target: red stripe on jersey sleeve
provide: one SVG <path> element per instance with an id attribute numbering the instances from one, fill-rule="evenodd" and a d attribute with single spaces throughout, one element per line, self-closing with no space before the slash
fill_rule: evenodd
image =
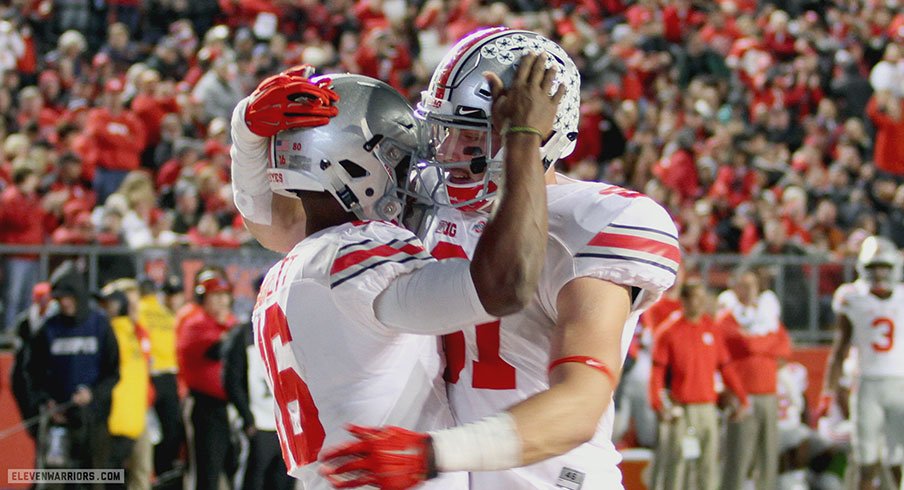
<path id="1" fill-rule="evenodd" d="M 615 186 L 610 186 L 601 190 L 600 190 L 598 194 L 603 195 L 615 195 L 627 198 L 633 199 L 635 198 L 646 197 L 645 195 L 639 192 L 629 190 L 621 187 Z"/>
<path id="2" fill-rule="evenodd" d="M 587 244 L 591 246 L 606 247 L 616 247 L 648 253 L 661 256 L 676 262 L 680 262 L 681 256 L 679 249 L 676 245 L 645 237 L 625 235 L 605 232 L 600 232 Z"/>
<path id="3" fill-rule="evenodd" d="M 398 248 L 387 245 L 379 245 L 371 249 L 354 251 L 337 258 L 334 262 L 330 273 L 331 275 L 339 273 L 364 261 L 372 257 L 388 257 L 402 253 L 412 256 L 425 252 L 423 248 L 417 245 L 409 244 L 405 244 Z"/>

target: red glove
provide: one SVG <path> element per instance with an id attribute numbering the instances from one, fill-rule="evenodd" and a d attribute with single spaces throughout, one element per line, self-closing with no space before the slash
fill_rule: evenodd
<path id="1" fill-rule="evenodd" d="M 271 137 L 283 130 L 326 125 L 330 119 L 338 114 L 338 109 L 331 104 L 339 100 L 339 95 L 329 88 L 330 79 L 323 79 L 315 83 L 307 79 L 310 70 L 303 65 L 288 70 L 264 80 L 253 93 L 245 111 L 245 122 L 251 132 L 262 137 Z"/>
<path id="2" fill-rule="evenodd" d="M 319 459 L 323 464 L 319 472 L 336 488 L 354 488 L 368 485 L 372 485 L 384 490 L 402 490 L 410 488 L 437 475 L 434 461 L 430 435 L 414 432 L 398 427 L 369 428 L 351 425 L 347 429 L 358 439 L 324 452 Z"/>

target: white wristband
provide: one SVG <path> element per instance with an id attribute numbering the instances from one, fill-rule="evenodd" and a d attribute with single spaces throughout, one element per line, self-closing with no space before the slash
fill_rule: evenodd
<path id="1" fill-rule="evenodd" d="M 249 130 L 243 118 L 250 98 L 246 97 L 234 108 L 231 123 L 232 147 L 230 151 L 232 162 L 231 167 L 233 194 L 236 207 L 246 220 L 265 225 L 270 225 L 272 218 L 271 206 L 273 193 L 270 188 L 267 173 L 269 154 L 269 139 L 256 135 Z"/>
<path id="2" fill-rule="evenodd" d="M 429 433 L 432 438 L 436 466 L 439 472 L 460 471 L 490 471 L 514 468 L 522 465 L 520 436 L 518 434 L 514 419 L 508 412 L 503 412 L 463 426 Z"/>

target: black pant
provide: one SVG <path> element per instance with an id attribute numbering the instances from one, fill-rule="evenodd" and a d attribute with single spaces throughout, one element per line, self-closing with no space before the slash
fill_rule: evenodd
<path id="1" fill-rule="evenodd" d="M 132 454 L 135 444 L 135 440 L 124 436 L 110 436 L 108 442 L 107 468 L 122 469 L 128 471 L 125 464 Z M 128 475 L 126 473 L 124 483 L 118 484 L 110 484 L 106 485 L 106 489 L 125 489 L 128 481 Z"/>
<path id="2" fill-rule="evenodd" d="M 156 392 L 155 409 L 161 426 L 161 439 L 154 449 L 154 469 L 158 478 L 174 468 L 174 463 L 179 456 L 179 452 L 184 439 L 184 429 L 181 415 L 177 384 L 175 374 L 166 373 L 153 376 L 152 381 Z M 181 486 L 178 478 L 173 478 L 172 483 L 176 489 Z M 163 488 L 170 488 L 171 485 L 164 485 Z"/>
<path id="3" fill-rule="evenodd" d="M 230 432 L 227 413 L 227 401 L 196 392 L 191 393 L 194 403 L 190 417 L 193 430 L 193 439 L 192 443 L 195 468 L 196 486 L 197 490 L 218 490 L 220 476 L 224 473 L 226 458 L 231 449 Z"/>
<path id="4" fill-rule="evenodd" d="M 273 431 L 258 431 L 249 442 L 249 450 L 242 490 L 261 490 L 265 489 L 284 490 L 291 490 L 294 486 L 294 479 L 287 474 L 287 470 L 282 456 L 277 433 Z"/>

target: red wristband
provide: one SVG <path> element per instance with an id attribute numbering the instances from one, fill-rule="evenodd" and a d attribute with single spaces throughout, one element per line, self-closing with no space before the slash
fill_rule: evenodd
<path id="1" fill-rule="evenodd" d="M 567 356 L 553 361 L 549 364 L 548 373 L 550 373 L 556 367 L 565 363 L 578 363 L 586 365 L 601 372 L 612 382 L 613 386 L 617 384 L 618 381 L 610 369 L 601 361 L 593 357 L 587 356 Z"/>

